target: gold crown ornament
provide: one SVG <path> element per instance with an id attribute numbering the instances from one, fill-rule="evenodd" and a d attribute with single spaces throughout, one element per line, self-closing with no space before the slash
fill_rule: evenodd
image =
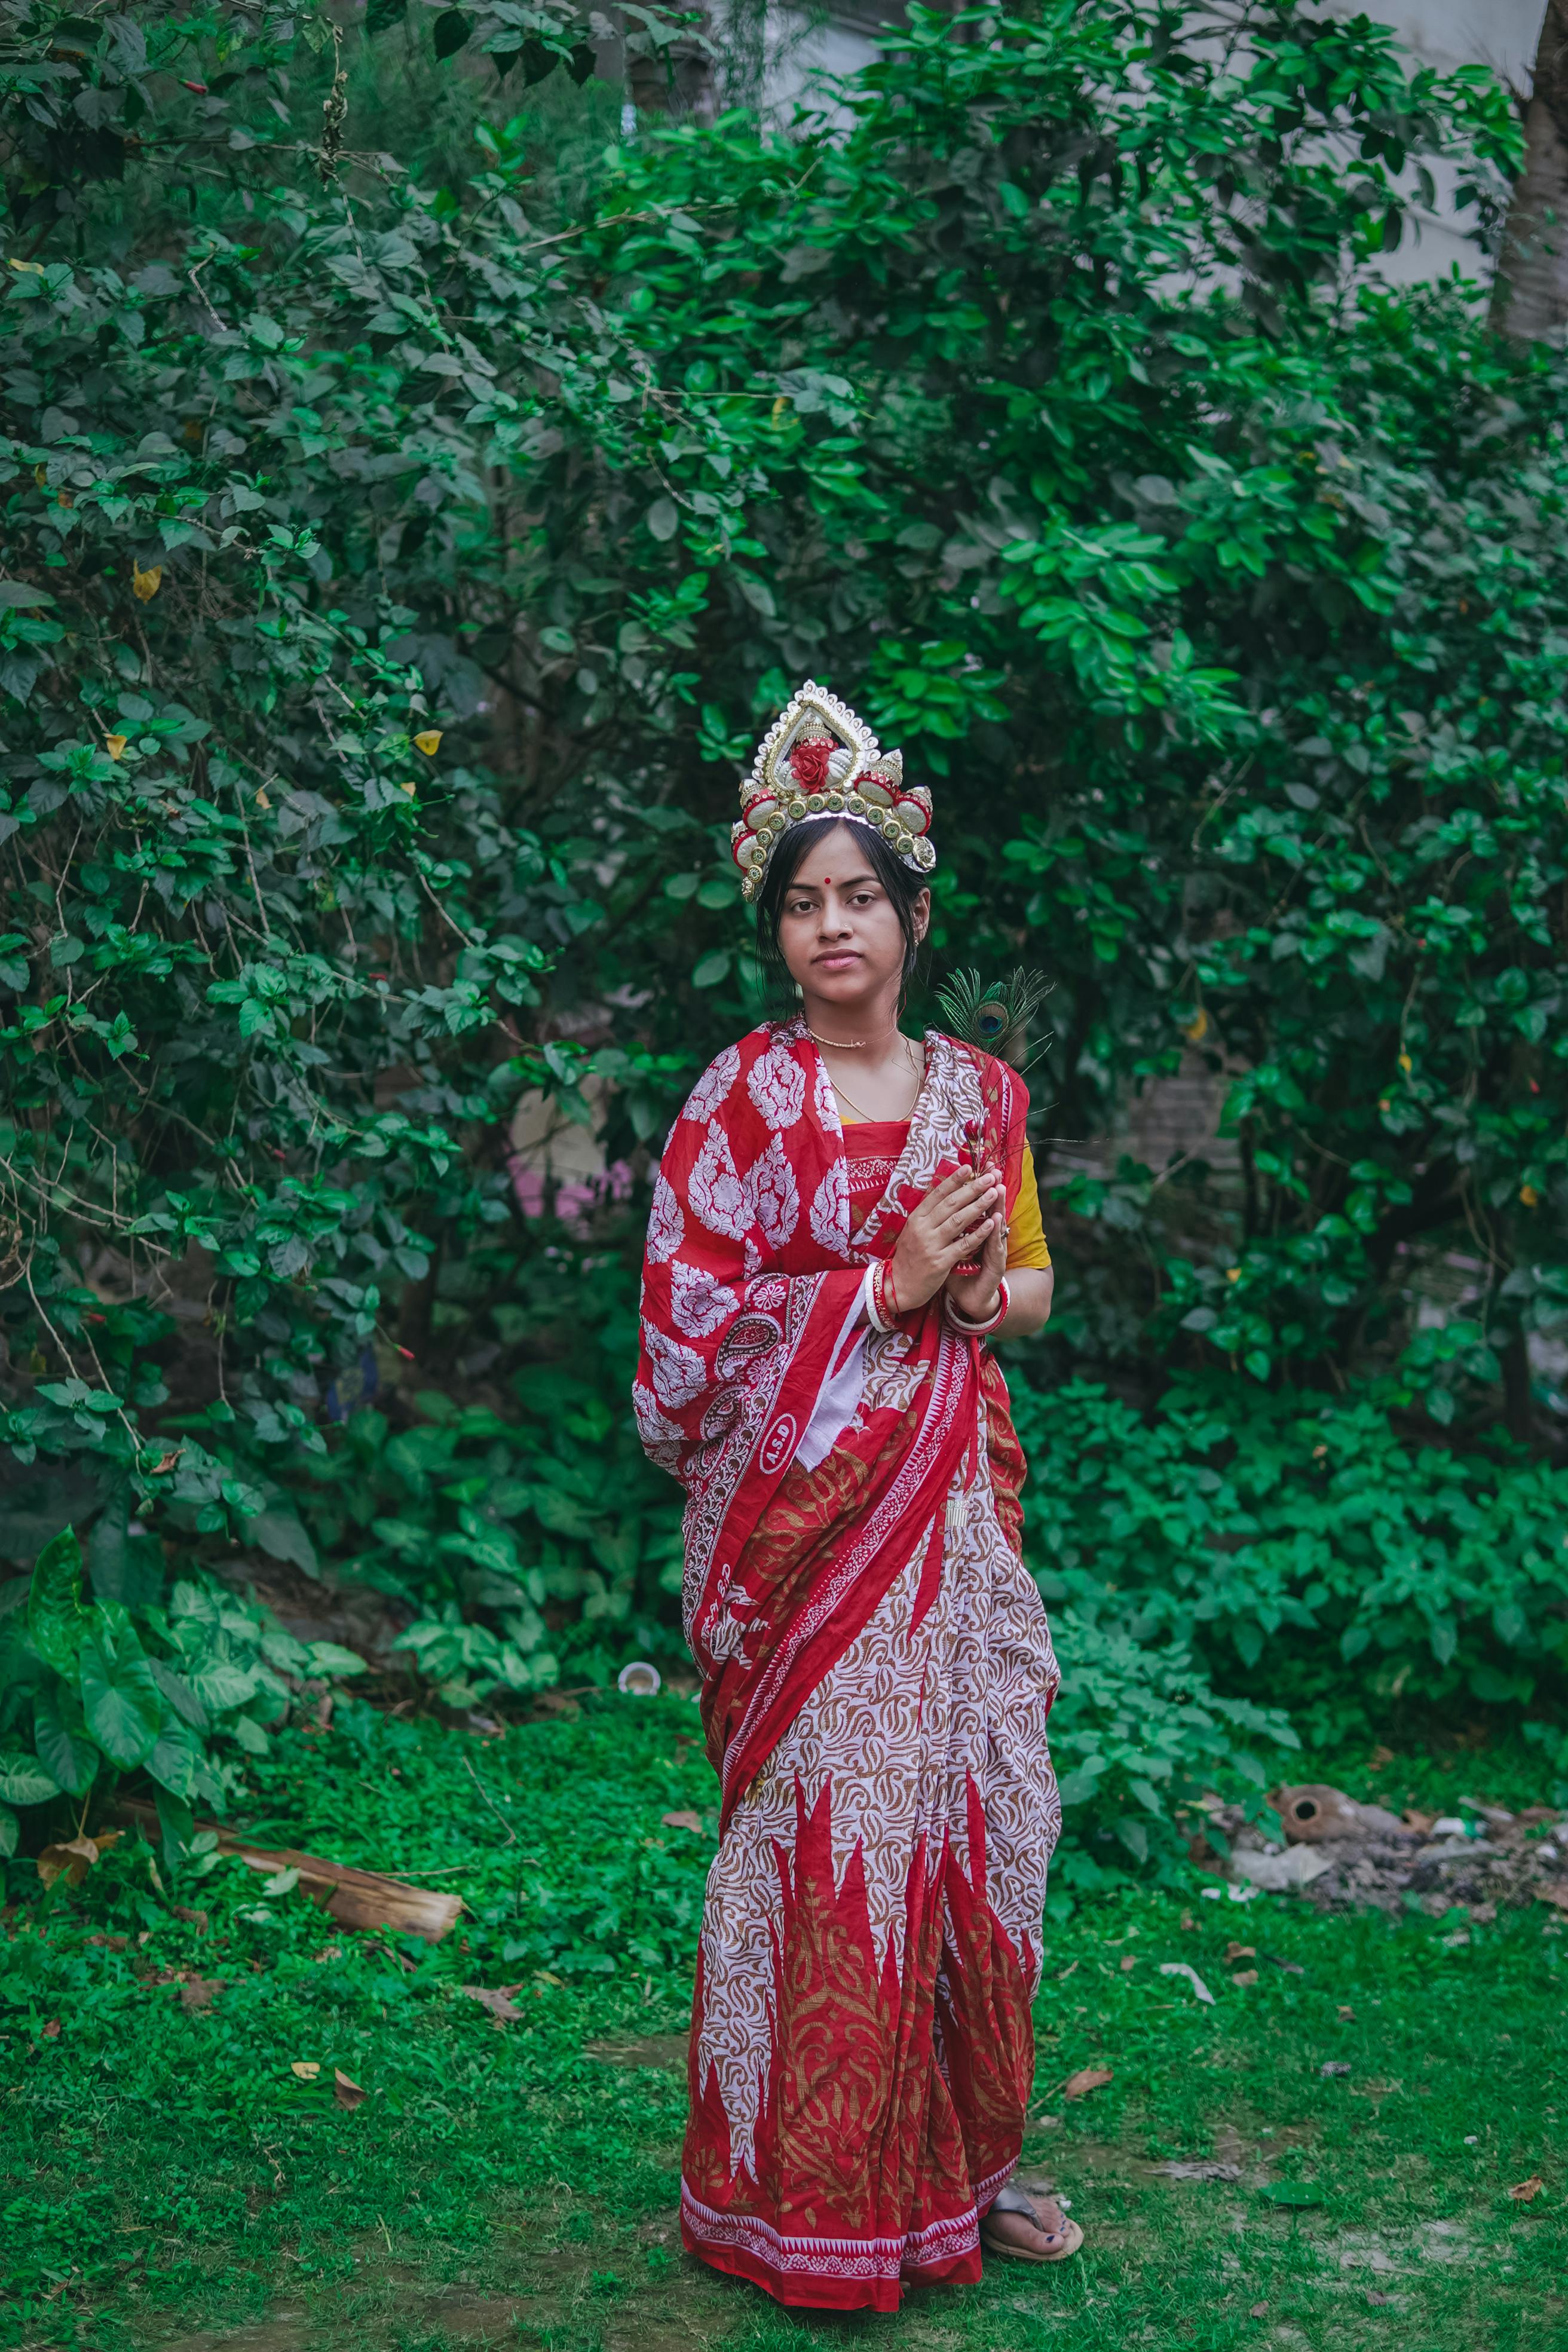
<path id="1" fill-rule="evenodd" d="M 741 785 L 742 816 L 731 829 L 732 856 L 742 876 L 742 895 L 749 902 L 759 893 L 773 850 L 787 829 L 813 816 L 833 814 L 856 819 L 878 831 L 904 864 L 923 876 L 933 868 L 936 856 L 930 836 L 932 801 L 926 788 L 904 784 L 900 751 L 880 752 L 875 735 L 847 705 L 809 679 L 792 698 L 757 748 L 751 773 Z"/>

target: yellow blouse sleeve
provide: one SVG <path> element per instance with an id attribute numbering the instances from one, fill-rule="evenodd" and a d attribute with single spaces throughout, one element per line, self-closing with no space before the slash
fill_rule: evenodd
<path id="1" fill-rule="evenodd" d="M 1043 1227 L 1037 1180 L 1030 1150 L 1026 1142 L 1024 1149 L 1020 1186 L 1008 1227 L 1007 1268 L 1047 1268 L 1052 1264 Z"/>

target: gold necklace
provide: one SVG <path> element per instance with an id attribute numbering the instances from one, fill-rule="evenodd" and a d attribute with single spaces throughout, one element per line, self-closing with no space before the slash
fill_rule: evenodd
<path id="1" fill-rule="evenodd" d="M 822 1037 L 806 1027 L 805 1034 L 821 1047 L 826 1047 L 832 1050 L 863 1050 L 870 1043 L 879 1043 L 896 1034 L 896 1026 L 882 1034 L 882 1038 L 877 1040 L 833 1041 Z"/>
<path id="2" fill-rule="evenodd" d="M 829 1072 L 830 1083 L 840 1098 L 863 1122 L 870 1124 L 885 1123 L 877 1120 L 860 1106 L 855 1102 L 831 1076 Z M 902 1041 L 912 1061 L 913 1050 L 910 1041 L 904 1037 Z M 923 1062 L 919 1074 L 923 1084 Z M 919 1098 L 921 1086 L 917 1085 L 916 1103 Z M 911 1116 L 915 1103 L 911 1103 L 910 1109 Z"/>

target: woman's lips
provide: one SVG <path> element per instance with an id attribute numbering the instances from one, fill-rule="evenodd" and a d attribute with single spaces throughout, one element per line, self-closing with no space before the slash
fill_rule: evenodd
<path id="1" fill-rule="evenodd" d="M 813 960 L 815 968 L 828 971 L 848 968 L 863 960 L 858 950 L 838 950 L 821 955 Z"/>

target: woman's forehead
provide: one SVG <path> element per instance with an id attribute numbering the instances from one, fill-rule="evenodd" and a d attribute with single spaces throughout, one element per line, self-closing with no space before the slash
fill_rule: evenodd
<path id="1" fill-rule="evenodd" d="M 826 888 L 836 884 L 841 887 L 856 878 L 876 878 L 865 845 L 857 839 L 853 829 L 840 823 L 811 845 L 793 879 L 792 887 Z"/>

